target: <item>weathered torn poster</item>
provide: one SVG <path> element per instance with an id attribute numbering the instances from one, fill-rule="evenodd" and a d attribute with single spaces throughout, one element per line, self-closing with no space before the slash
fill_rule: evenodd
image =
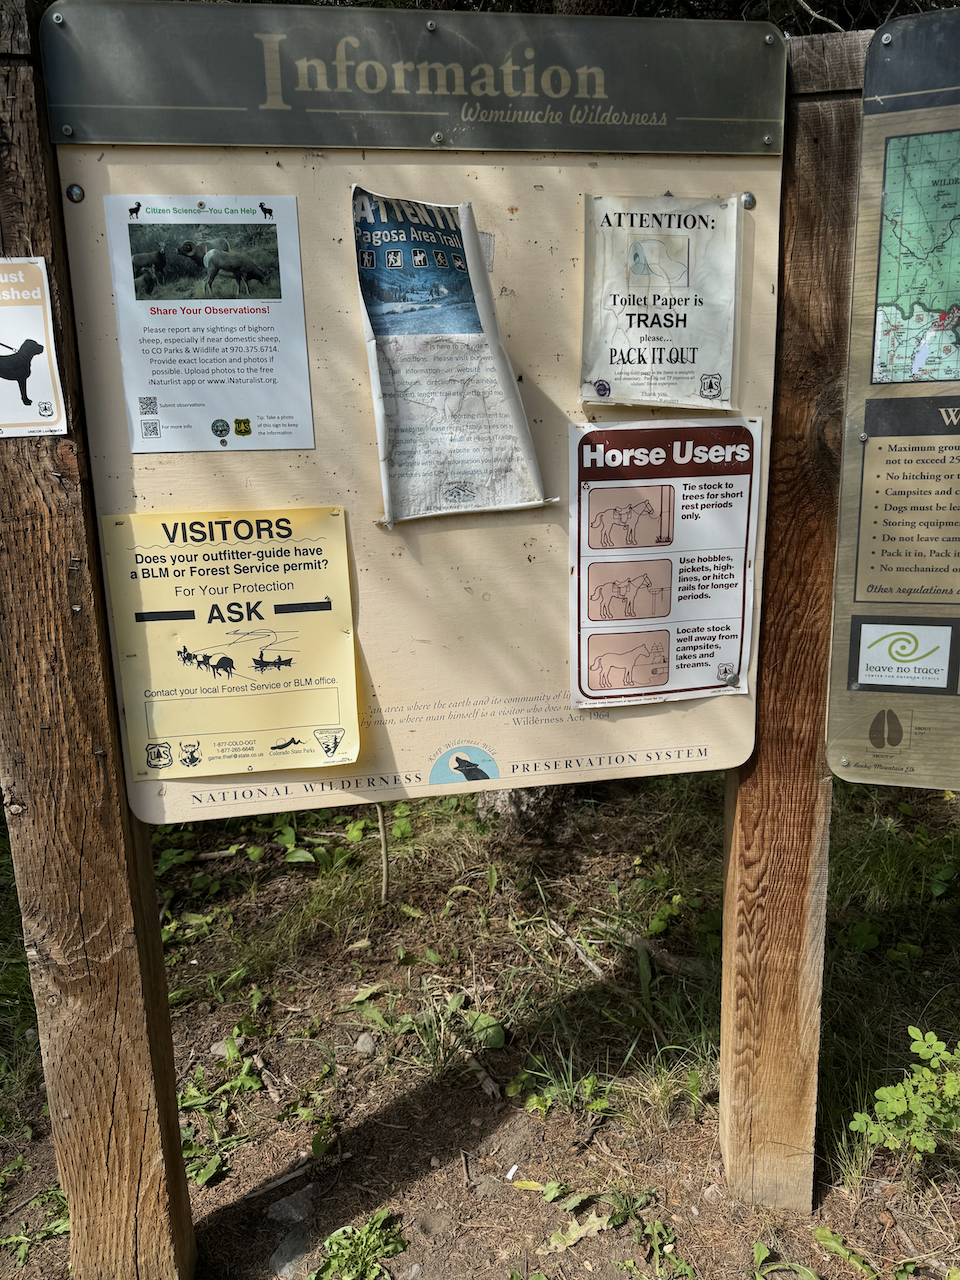
<path id="1" fill-rule="evenodd" d="M 738 197 L 701 199 L 666 196 L 658 197 L 587 196 L 581 401 L 592 404 L 653 405 L 716 409 L 737 409 L 738 323 L 740 280 L 741 205 Z"/>
<path id="2" fill-rule="evenodd" d="M 385 524 L 424 516 L 537 506 L 544 502 L 539 470 L 513 371 L 500 340 L 490 284 L 471 205 L 445 206 L 383 196 L 354 187 L 353 206 L 360 290 L 380 454 Z"/>

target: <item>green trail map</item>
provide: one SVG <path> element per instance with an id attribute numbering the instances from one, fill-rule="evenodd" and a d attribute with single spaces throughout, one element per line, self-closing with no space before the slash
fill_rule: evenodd
<path id="1" fill-rule="evenodd" d="M 953 130 L 887 139 L 882 210 L 872 383 L 887 383 L 960 380 L 960 186 L 960 131 Z"/>

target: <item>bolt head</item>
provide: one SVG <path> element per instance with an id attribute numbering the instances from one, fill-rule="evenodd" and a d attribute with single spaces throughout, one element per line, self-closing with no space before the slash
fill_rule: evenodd
<path id="1" fill-rule="evenodd" d="M 68 200 L 73 203 L 79 203 L 83 201 L 85 197 L 85 191 L 80 185 L 75 183 L 68 186 L 65 193 Z"/>
<path id="2" fill-rule="evenodd" d="M 436 24 L 434 20 L 429 20 L 426 24 L 426 29 L 432 32 L 436 30 Z"/>
<path id="3" fill-rule="evenodd" d="M 892 41 L 892 35 L 889 33 L 885 33 L 881 38 L 882 45 L 889 45 Z"/>
<path id="4" fill-rule="evenodd" d="M 840 762 L 842 767 L 849 767 L 849 761 L 846 757 L 842 757 Z"/>
<path id="5" fill-rule="evenodd" d="M 757 202 L 755 195 L 750 192 L 744 192 L 741 197 L 741 201 L 744 208 L 749 211 L 756 208 Z"/>
<path id="6" fill-rule="evenodd" d="M 52 14 L 52 20 L 54 23 L 59 25 L 64 22 L 63 15 L 58 12 Z"/>
<path id="7" fill-rule="evenodd" d="M 768 33 L 764 38 L 765 44 L 770 45 L 774 44 L 774 36 Z"/>
<path id="8" fill-rule="evenodd" d="M 772 135 L 764 135 L 763 140 L 764 145 L 768 146 L 771 145 L 773 140 Z"/>
<path id="9" fill-rule="evenodd" d="M 431 139 L 434 144 L 438 144 L 442 143 L 444 135 L 438 131 L 433 134 Z"/>
<path id="10" fill-rule="evenodd" d="M 67 125 L 63 125 L 61 131 L 63 135 L 68 137 L 73 134 L 73 130 L 71 126 Z"/>

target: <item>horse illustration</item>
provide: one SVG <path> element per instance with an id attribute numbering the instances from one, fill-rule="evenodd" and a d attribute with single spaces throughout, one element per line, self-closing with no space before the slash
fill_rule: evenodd
<path id="1" fill-rule="evenodd" d="M 212 673 L 215 677 L 222 675 L 226 678 L 231 679 L 235 669 L 235 664 L 232 658 L 228 656 L 222 656 L 211 668 Z"/>
<path id="2" fill-rule="evenodd" d="M 611 619 L 615 616 L 610 612 L 610 606 L 616 599 L 625 600 L 620 588 L 625 584 L 614 581 L 600 584 L 590 596 L 590 602 L 599 604 L 596 613 L 590 611 L 590 617 L 598 616 L 602 619 Z"/>
<path id="3" fill-rule="evenodd" d="M 615 682 L 617 687 L 629 687 L 634 685 L 633 668 L 640 661 L 648 662 L 652 654 L 647 645 L 640 645 L 624 653 L 610 652 L 599 654 L 589 668 L 591 673 L 599 672 L 598 687 L 608 689 L 616 686 L 611 681 L 611 671 L 621 669 L 625 676 L 621 682 Z"/>
<path id="4" fill-rule="evenodd" d="M 652 592 L 652 582 L 645 573 L 640 576 L 615 585 L 621 588 L 619 594 L 624 603 L 624 617 L 636 618 L 636 599 L 639 592 L 644 589 Z"/>
<path id="5" fill-rule="evenodd" d="M 615 545 L 611 536 L 617 525 L 625 530 L 624 537 L 626 545 L 633 546 L 637 545 L 636 539 L 637 523 L 641 516 L 655 516 L 654 508 L 648 500 L 622 507 L 608 508 L 599 512 L 590 525 L 591 529 L 600 529 L 600 546 L 611 548 Z"/>
<path id="6" fill-rule="evenodd" d="M 644 500 L 640 503 L 619 509 L 620 518 L 619 523 L 626 529 L 626 544 L 630 546 L 637 546 L 636 536 L 638 522 L 641 517 L 649 516 L 656 518 L 656 514 L 652 505 L 648 500 Z"/>
<path id="7" fill-rule="evenodd" d="M 644 644 L 625 652 L 608 652 L 598 655 L 589 668 L 591 673 L 598 673 L 598 680 L 595 686 L 603 689 L 636 687 L 648 683 L 653 683 L 652 679 L 635 679 L 637 665 L 648 669 L 647 674 L 650 677 L 657 675 L 665 677 L 667 673 L 666 656 L 663 646 L 660 642 L 654 642 L 651 648 Z M 611 673 L 617 670 L 623 670 L 623 680 L 621 684 L 611 680 Z"/>

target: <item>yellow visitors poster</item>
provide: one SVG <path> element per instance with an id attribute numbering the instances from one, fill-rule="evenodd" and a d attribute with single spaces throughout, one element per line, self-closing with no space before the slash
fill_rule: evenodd
<path id="1" fill-rule="evenodd" d="M 133 777 L 137 780 L 208 776 L 341 765 L 355 762 L 359 749 L 354 638 L 343 508 L 312 508 L 299 510 L 228 511 L 106 516 L 102 521 Z"/>

